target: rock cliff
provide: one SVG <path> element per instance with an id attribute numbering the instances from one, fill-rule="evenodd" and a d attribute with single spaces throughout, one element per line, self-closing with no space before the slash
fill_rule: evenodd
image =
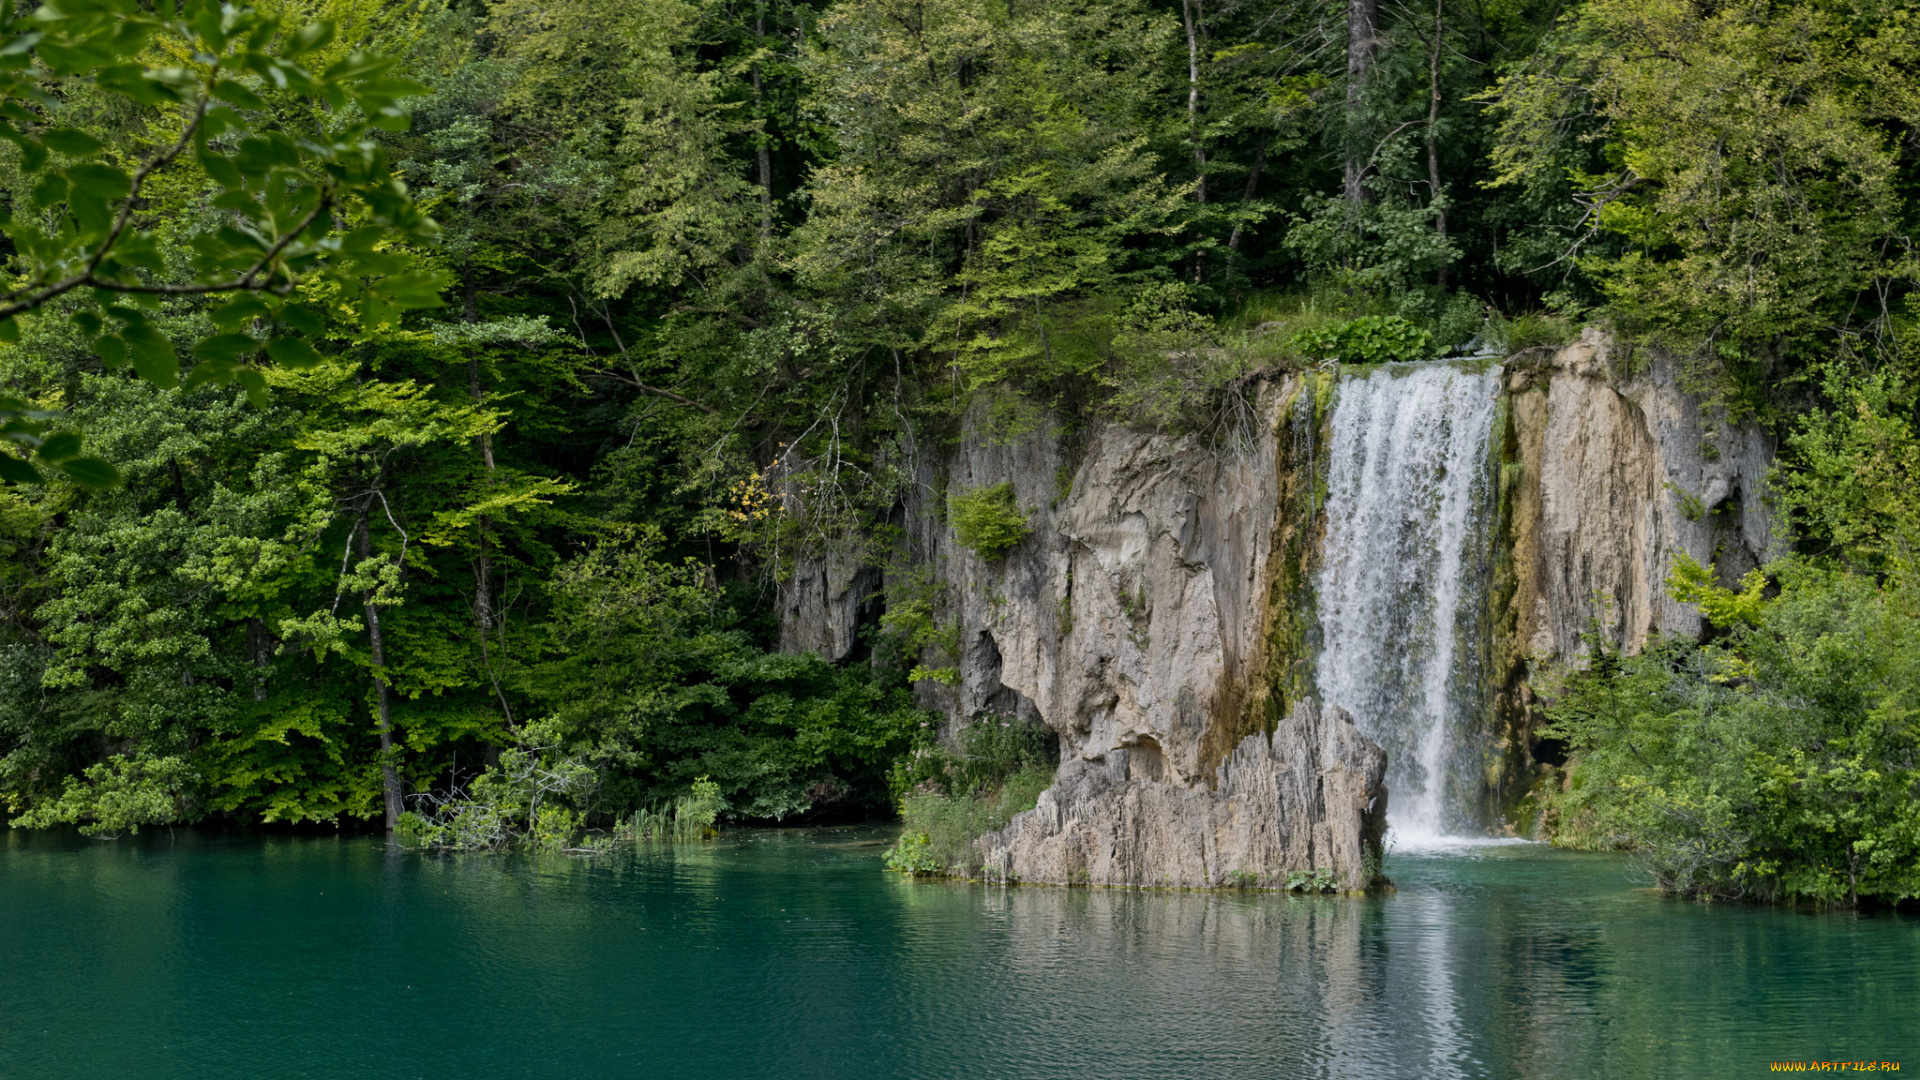
<path id="1" fill-rule="evenodd" d="M 1716 566 L 1729 582 L 1768 558 L 1772 539 L 1764 486 L 1775 448 L 1755 425 L 1735 425 L 1681 386 L 1677 364 L 1652 351 L 1635 357 L 1596 330 L 1548 356 L 1520 356 L 1508 364 L 1510 412 L 1516 450 L 1512 542 L 1518 587 L 1514 599 L 1518 651 L 1535 661 L 1568 660 L 1584 652 L 1583 636 L 1593 622 L 1611 643 L 1633 653 L 1655 632 L 1697 635 L 1702 628 L 1698 612 L 1669 598 L 1663 585 L 1676 557 L 1683 553 Z"/>
<path id="2" fill-rule="evenodd" d="M 959 545 L 930 506 L 908 508 L 915 540 L 946 585 L 945 608 L 961 627 L 957 683 L 924 686 L 923 700 L 963 721 L 994 713 L 1036 716 L 1060 734 L 1060 778 L 1035 810 L 980 843 L 987 873 L 1009 879 L 1123 885 L 1276 884 L 1293 870 L 1328 870 L 1348 889 L 1364 886 L 1384 823 L 1383 754 L 1342 714 L 1326 716 L 1297 693 L 1297 581 L 1309 548 L 1298 502 L 1312 497 L 1311 451 L 1321 378 L 1295 376 L 1248 387 L 1249 426 L 1215 441 L 1101 425 L 1074 448 L 1043 422 L 960 442 L 941 477 L 928 470 L 921 497 L 1011 481 L 1033 535 L 1001 559 L 985 559 Z M 985 407 L 969 426 L 986 429 Z"/>
<path id="3" fill-rule="evenodd" d="M 1054 786 L 1042 794 L 1036 807 L 980 841 L 988 880 L 1177 887 L 1284 887 L 1291 871 L 1330 870 L 1343 890 L 1365 889 L 1378 869 L 1386 806 L 1386 752 L 1360 734 L 1349 716 L 1337 709 L 1323 711 L 1308 697 L 1272 733 L 1249 734 L 1203 785 L 1174 777 L 1158 742 L 1148 735 L 1089 759 L 1083 751 L 1064 760 Z"/>
<path id="4" fill-rule="evenodd" d="M 1385 819 L 1384 754 L 1345 713 L 1316 703 L 1312 665 L 1319 635 L 1310 583 L 1321 540 L 1326 418 L 1338 395 L 1332 371 L 1257 379 L 1244 388 L 1243 428 L 1205 438 L 1102 424 L 1070 435 L 1035 407 L 1009 400 L 979 402 L 950 450 L 918 462 L 914 489 L 900 509 L 907 545 L 942 624 L 958 631 L 925 662 L 954 668 L 952 683 L 921 682 L 916 693 L 955 726 L 1014 716 L 1045 723 L 1061 737 L 1059 778 L 1034 809 L 978 845 L 987 874 L 1008 880 L 1119 885 L 1281 884 L 1292 870 L 1331 870 L 1345 888 L 1361 888 L 1374 870 Z M 1565 349 L 1533 351 L 1508 359 L 1503 404 L 1497 566 L 1486 677 L 1494 682 L 1484 729 L 1499 745 L 1479 783 L 1495 813 L 1523 788 L 1538 719 L 1525 678 L 1539 663 L 1577 660 L 1591 621 L 1618 646 L 1637 651 L 1652 632 L 1699 633 L 1698 614 L 1666 597 L 1662 583 L 1681 551 L 1735 576 L 1766 558 L 1771 540 L 1762 488 L 1773 448 L 1754 428 L 1735 426 L 1680 385 L 1675 365 L 1656 355 L 1631 359 L 1606 337 L 1592 333 Z M 825 558 L 803 560 L 784 593 L 786 646 L 847 657 L 879 583 L 872 568 Z M 959 543 L 943 514 L 947 493 L 1009 483 L 1032 533 L 998 559 L 984 558 Z"/>

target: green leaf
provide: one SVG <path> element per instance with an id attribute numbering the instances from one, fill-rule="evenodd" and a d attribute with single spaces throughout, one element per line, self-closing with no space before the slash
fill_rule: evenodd
<path id="1" fill-rule="evenodd" d="M 106 199 L 117 199 L 125 197 L 131 189 L 131 178 L 122 170 L 105 164 L 89 163 L 75 166 L 66 170 L 66 175 L 75 188 Z"/>
<path id="2" fill-rule="evenodd" d="M 172 389 L 179 384 L 179 361 L 171 341 L 149 324 L 143 322 L 129 326 L 120 334 L 126 341 L 134 369 L 140 377 L 163 389 Z"/>
<path id="3" fill-rule="evenodd" d="M 12 484 L 39 484 L 44 482 L 42 475 L 30 463 L 0 450 L 0 481 Z"/>
<path id="4" fill-rule="evenodd" d="M 383 98 L 389 100 L 405 97 L 427 96 L 432 91 L 424 84 L 412 79 L 396 77 L 387 77 L 362 83 L 355 88 L 355 95 L 364 98 Z"/>
<path id="5" fill-rule="evenodd" d="M 374 252 L 379 242 L 386 236 L 386 232 L 382 227 L 375 225 L 367 225 L 352 230 L 341 240 L 341 251 L 351 255 L 360 255 Z"/>
<path id="6" fill-rule="evenodd" d="M 0 46 L 0 56 L 13 55 L 24 55 L 45 36 L 37 31 L 30 31 L 12 37 L 4 46 Z"/>
<path id="7" fill-rule="evenodd" d="M 17 343 L 20 338 L 19 324 L 14 316 L 8 316 L 0 320 L 0 343 Z"/>
<path id="8" fill-rule="evenodd" d="M 266 350 L 275 362 L 290 369 L 302 369 L 312 367 L 322 362 L 323 358 L 306 340 L 296 337 L 278 337 L 269 342 Z"/>
<path id="9" fill-rule="evenodd" d="M 126 341 L 117 335 L 108 335 L 100 338 L 94 344 L 95 350 L 107 370 L 116 370 L 127 362 L 129 353 Z"/>
<path id="10" fill-rule="evenodd" d="M 123 234 L 112 250 L 112 257 L 121 263 L 146 269 L 158 274 L 166 273 L 167 265 L 160 252 L 154 237 L 146 233 Z"/>
<path id="11" fill-rule="evenodd" d="M 195 356 L 206 360 L 231 362 L 259 348 L 259 341 L 243 333 L 226 333 L 202 339 L 195 343 L 193 350 Z"/>
<path id="12" fill-rule="evenodd" d="M 239 82 L 229 79 L 220 79 L 215 82 L 214 93 L 217 98 L 244 109 L 267 109 L 267 102 L 252 90 Z"/>
<path id="13" fill-rule="evenodd" d="M 318 337 L 325 331 L 325 316 L 311 307 L 289 304 L 280 311 L 279 316 L 280 320 L 296 332 L 306 337 Z"/>
<path id="14" fill-rule="evenodd" d="M 412 121 L 410 113 L 396 108 L 384 108 L 372 113 L 370 120 L 373 126 L 383 131 L 402 132 L 409 130 Z"/>
<path id="15" fill-rule="evenodd" d="M 290 59 L 324 46 L 332 40 L 334 35 L 334 24 L 330 21 L 321 21 L 307 25 L 297 32 L 282 51 L 282 55 Z"/>
<path id="16" fill-rule="evenodd" d="M 110 230 L 114 219 L 111 205 L 106 198 L 76 188 L 70 195 L 68 203 L 69 209 L 81 227 L 81 235 L 89 240 L 103 236 Z"/>
<path id="17" fill-rule="evenodd" d="M 42 444 L 37 452 L 37 456 L 51 462 L 58 462 L 78 455 L 82 445 L 81 437 L 77 434 L 69 432 L 62 432 L 48 437 Z"/>
<path id="18" fill-rule="evenodd" d="M 43 40 L 36 48 L 36 54 L 55 74 L 68 75 L 96 67 L 110 58 L 101 56 L 93 50 L 67 47 Z"/>
<path id="19" fill-rule="evenodd" d="M 59 463 L 60 471 L 82 486 L 94 489 L 105 489 L 120 486 L 123 479 L 112 465 L 97 457 L 76 457 Z"/>
<path id="20" fill-rule="evenodd" d="M 273 313 L 266 303 L 256 296 L 243 293 L 214 311 L 212 317 L 215 325 L 225 330 L 236 330 L 254 319 L 270 317 Z"/>
<path id="21" fill-rule="evenodd" d="M 301 157 L 298 148 L 291 138 L 282 132 L 276 130 L 265 133 L 270 149 L 271 160 L 274 165 L 296 169 L 301 163 Z"/>
<path id="22" fill-rule="evenodd" d="M 50 173 L 40 177 L 33 187 L 30 196 L 31 204 L 37 209 L 47 209 L 64 201 L 69 193 L 69 184 L 65 177 L 56 173 Z"/>
<path id="23" fill-rule="evenodd" d="M 167 104 L 182 99 L 181 90 L 168 82 L 148 77 L 141 65 L 128 64 L 104 68 L 95 75 L 95 83 L 102 88 L 128 98 L 140 104 L 152 106 Z"/>
<path id="24" fill-rule="evenodd" d="M 204 146 L 196 149 L 196 159 L 203 169 L 215 182 L 228 189 L 234 189 L 243 186 L 244 179 L 240 169 L 225 155 Z"/>
<path id="25" fill-rule="evenodd" d="M 393 67 L 394 59 L 359 51 L 355 51 L 342 60 L 329 67 L 322 76 L 326 81 L 335 82 L 374 75 Z"/>
<path id="26" fill-rule="evenodd" d="M 444 306 L 444 301 L 440 295 L 450 282 L 450 276 L 440 271 L 417 270 L 393 275 L 378 284 L 378 288 L 395 305 L 404 309 L 418 309 Z"/>
<path id="27" fill-rule="evenodd" d="M 104 145 L 92 136 L 73 128 L 56 128 L 42 132 L 41 141 L 51 150 L 71 156 L 85 156 L 97 153 L 103 149 Z"/>
<path id="28" fill-rule="evenodd" d="M 29 138 L 25 138 L 19 144 L 22 168 L 29 173 L 36 172 L 47 163 L 49 156 L 48 152 L 44 146 L 36 140 Z"/>
<path id="29" fill-rule="evenodd" d="M 235 163 L 242 173 L 251 177 L 263 177 L 273 165 L 271 144 L 265 138 L 254 136 L 241 140 L 234 155 Z"/>
<path id="30" fill-rule="evenodd" d="M 258 408 L 266 409 L 271 402 L 267 392 L 267 382 L 262 372 L 248 367 L 236 373 L 235 379 L 240 385 L 253 405 Z"/>

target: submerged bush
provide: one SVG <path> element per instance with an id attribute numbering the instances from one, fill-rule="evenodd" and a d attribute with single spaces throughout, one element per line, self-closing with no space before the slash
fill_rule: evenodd
<path id="1" fill-rule="evenodd" d="M 1032 533 L 1025 514 L 1019 509 L 1011 481 L 997 485 L 951 494 L 948 501 L 949 517 L 957 537 L 963 545 L 987 560 L 997 559 Z"/>
<path id="2" fill-rule="evenodd" d="M 637 811 L 631 822 L 631 831 L 636 839 L 673 841 L 689 841 L 702 839 L 712 834 L 719 815 L 727 809 L 719 784 L 702 775 L 693 782 L 691 793 L 675 801 L 671 806 Z"/>

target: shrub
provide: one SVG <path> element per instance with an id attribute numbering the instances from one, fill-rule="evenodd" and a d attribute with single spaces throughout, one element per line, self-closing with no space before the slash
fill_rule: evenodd
<path id="1" fill-rule="evenodd" d="M 1044 725 L 1025 723 L 1005 714 L 990 714 L 959 732 L 961 750 L 957 753 L 935 742 L 929 733 L 913 751 L 896 760 L 890 782 L 896 800 L 911 790 L 934 791 L 944 794 L 972 794 L 999 787 L 1006 779 L 1031 766 L 1052 770 L 1059 757 L 1058 737 Z"/>
<path id="2" fill-rule="evenodd" d="M 1302 332 L 1294 338 L 1294 345 L 1307 356 L 1323 359 L 1336 359 L 1353 363 L 1377 363 L 1429 359 L 1434 353 L 1432 334 L 1401 317 L 1390 316 L 1366 316 Z"/>
<path id="3" fill-rule="evenodd" d="M 899 841 L 887 856 L 888 868 L 917 875 L 973 876 L 981 869 L 974 843 L 979 837 L 1003 827 L 1019 814 L 1034 808 L 1041 793 L 1053 783 L 1054 768 L 1030 765 L 1006 778 L 996 790 L 987 793 L 948 795 L 933 791 L 911 792 L 902 800 L 901 811 L 904 826 Z"/>
<path id="4" fill-rule="evenodd" d="M 1577 329 L 1570 319 L 1539 313 L 1526 313 L 1515 317 L 1501 327 L 1504 351 L 1511 353 L 1534 347 L 1559 347 L 1569 344 L 1577 337 Z"/>
<path id="5" fill-rule="evenodd" d="M 1289 873 L 1286 882 L 1286 887 L 1290 892 L 1323 893 L 1337 891 L 1338 879 L 1334 871 L 1321 868 L 1310 870 L 1296 870 Z"/>
<path id="6" fill-rule="evenodd" d="M 138 833 L 141 824 L 166 824 L 192 818 L 189 793 L 198 777 L 184 760 L 178 757 L 138 758 L 116 755 L 106 761 L 89 766 L 81 778 L 68 778 L 60 798 L 43 803 L 17 816 L 12 823 L 17 827 L 44 828 L 63 823 L 79 823 L 79 831 L 88 837 L 113 838 L 124 832 Z"/>
<path id="7" fill-rule="evenodd" d="M 962 751 L 958 754 L 937 745 L 923 746 L 897 764 L 894 777 L 904 829 L 887 858 L 888 868 L 916 875 L 937 874 L 972 876 L 980 869 L 973 843 L 984 834 L 1004 827 L 1013 817 L 1034 807 L 1040 794 L 1052 784 L 1058 760 L 1058 738 L 1048 729 L 1007 718 L 982 720 L 961 732 Z"/>
<path id="8" fill-rule="evenodd" d="M 950 494 L 948 502 L 949 518 L 957 537 L 963 545 L 987 560 L 997 559 L 1032 533 L 1025 514 L 1017 507 L 1012 482 Z"/>
<path id="9" fill-rule="evenodd" d="M 415 809 L 402 815 L 396 830 L 405 838 L 438 849 L 462 851 L 497 851 L 521 844 L 544 852 L 570 848 L 584 821 L 584 808 L 590 805 L 598 789 L 598 773 L 578 756 L 559 753 L 557 728 L 549 718 L 522 727 L 518 746 L 501 751 L 498 763 L 488 767 L 465 788 L 411 796 Z"/>
<path id="10" fill-rule="evenodd" d="M 1557 799 L 1563 820 L 1580 823 L 1591 846 L 1629 845 L 1661 888 L 1687 895 L 1857 903 L 1864 898 L 1890 902 L 1920 896 L 1920 736 L 1920 626 L 1912 596 L 1862 575 L 1784 563 L 1773 568 L 1782 588 L 1776 600 L 1762 600 L 1754 579 L 1741 592 L 1704 585 L 1697 574 L 1676 574 L 1672 590 L 1702 599 L 1702 608 L 1730 620 L 1723 637 L 1704 645 L 1678 638 L 1655 642 L 1637 656 L 1625 657 L 1596 639 L 1589 669 L 1562 675 L 1550 696 L 1548 735 L 1566 740 L 1578 757 L 1572 788 Z"/>

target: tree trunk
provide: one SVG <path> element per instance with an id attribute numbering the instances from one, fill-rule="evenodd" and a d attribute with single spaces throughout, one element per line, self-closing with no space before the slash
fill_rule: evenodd
<path id="1" fill-rule="evenodd" d="M 268 695 L 266 672 L 271 656 L 272 637 L 263 619 L 252 617 L 247 620 L 247 655 L 258 673 L 253 686 L 253 701 L 264 702 Z"/>
<path id="2" fill-rule="evenodd" d="M 1189 54 L 1189 86 L 1188 105 L 1189 139 L 1196 170 L 1197 183 L 1195 191 L 1197 202 L 1207 202 L 1206 177 L 1206 156 L 1200 135 L 1198 116 L 1200 97 L 1200 43 L 1199 6 L 1202 0 L 1182 0 L 1184 22 Z"/>
<path id="3" fill-rule="evenodd" d="M 770 150 L 767 141 L 767 109 L 765 105 L 761 66 L 757 62 L 752 66 L 751 79 L 761 129 L 756 144 L 756 148 L 761 214 L 759 235 L 763 245 L 771 237 L 772 227 L 771 173 Z M 764 44 L 766 3 L 762 0 L 756 7 L 755 26 L 756 46 Z"/>
<path id="4" fill-rule="evenodd" d="M 1441 103 L 1440 68 L 1444 30 L 1443 13 L 1445 0 L 1435 0 L 1435 18 L 1429 59 L 1430 77 L 1430 94 L 1425 143 L 1432 201 L 1440 202 L 1435 214 L 1435 229 L 1443 244 L 1447 235 L 1446 211 L 1443 199 L 1437 149 L 1437 121 Z M 1437 286 L 1444 291 L 1447 281 L 1447 266 L 1443 259 L 1437 273 Z"/>
<path id="5" fill-rule="evenodd" d="M 1257 149 L 1255 158 L 1251 166 L 1247 183 L 1242 202 L 1251 202 L 1255 197 L 1268 145 L 1263 142 Z M 1237 254 L 1244 228 L 1244 222 L 1236 222 L 1227 245 L 1230 253 Z"/>
<path id="6" fill-rule="evenodd" d="M 1344 194 L 1348 203 L 1356 207 L 1366 201 L 1367 193 L 1363 182 L 1369 165 L 1361 115 L 1377 45 L 1378 0 L 1348 0 L 1348 28 Z"/>
<path id="7" fill-rule="evenodd" d="M 509 730 L 517 730 L 517 725 L 491 659 L 489 639 L 497 623 L 491 579 L 491 521 L 486 515 L 478 515 L 475 522 L 477 551 L 475 566 L 475 587 L 473 603 L 476 633 L 482 655 L 482 661 Z M 482 434 L 476 440 L 485 471 L 487 489 L 491 491 L 496 466 L 490 435 Z M 477 407 L 483 404 L 483 392 L 480 384 L 477 361 L 469 361 L 470 394 Z"/>
<path id="8" fill-rule="evenodd" d="M 398 818 L 403 810 L 400 784 L 393 760 L 391 709 L 391 692 L 385 674 L 384 649 L 377 607 L 372 589 L 363 592 L 363 604 L 367 626 L 375 694 L 381 757 L 381 769 L 386 832 L 391 835 L 397 827 Z M 356 525 L 358 553 L 363 563 L 370 557 L 370 531 L 367 518 L 367 507 L 363 506 Z"/>
<path id="9" fill-rule="evenodd" d="M 475 586 L 473 604 L 476 632 L 482 655 L 482 661 L 509 730 L 518 730 L 512 712 L 491 661 L 489 639 L 496 622 L 491 575 L 491 521 L 486 515 L 476 515 L 476 539 Z M 482 433 L 475 440 L 484 466 L 487 491 L 492 491 L 496 466 L 490 435 Z M 484 396 L 477 359 L 470 359 L 468 366 L 470 396 L 477 408 L 484 406 Z M 468 322 L 477 321 L 472 309 L 472 288 L 469 284 Z"/>

